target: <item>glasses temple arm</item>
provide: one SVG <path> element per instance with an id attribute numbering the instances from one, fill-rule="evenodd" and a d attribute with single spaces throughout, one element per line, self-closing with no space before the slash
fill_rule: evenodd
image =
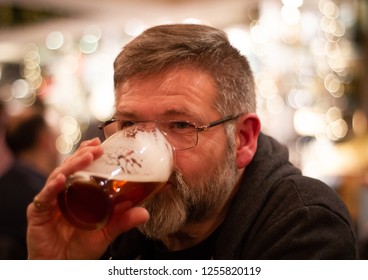
<path id="1" fill-rule="evenodd" d="M 216 121 L 210 123 L 204 127 L 203 126 L 203 130 L 206 130 L 210 128 L 224 123 L 234 119 L 238 117 L 239 117 L 239 115 L 236 115 L 232 116 L 228 116 Z"/>
<path id="2" fill-rule="evenodd" d="M 116 119 L 114 118 L 111 119 L 106 121 L 98 125 L 98 128 L 101 129 L 105 128 L 107 126 L 112 123 L 116 121 Z"/>

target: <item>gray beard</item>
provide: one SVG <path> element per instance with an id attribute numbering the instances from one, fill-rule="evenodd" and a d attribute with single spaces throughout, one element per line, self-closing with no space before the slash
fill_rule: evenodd
<path id="1" fill-rule="evenodd" d="M 235 157 L 232 152 L 228 151 L 225 160 L 208 173 L 208 176 L 201 176 L 202 179 L 190 184 L 187 184 L 182 174 L 176 170 L 173 174 L 174 179 L 172 186 L 142 204 L 142 206 L 146 208 L 150 214 L 150 219 L 144 224 L 137 227 L 143 234 L 152 239 L 161 239 L 177 232 L 187 225 L 199 223 L 207 219 L 217 211 L 223 207 L 230 195 L 236 183 L 237 177 L 237 171 Z"/>

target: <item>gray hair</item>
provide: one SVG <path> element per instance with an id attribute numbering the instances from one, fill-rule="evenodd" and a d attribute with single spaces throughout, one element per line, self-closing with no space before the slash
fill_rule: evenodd
<path id="1" fill-rule="evenodd" d="M 256 108 L 256 102 L 254 80 L 247 58 L 240 54 L 238 50 L 231 45 L 225 32 L 209 26 L 192 24 L 169 24 L 152 27 L 146 30 L 126 45 L 117 57 L 114 63 L 114 84 L 115 90 L 131 78 L 145 78 L 149 76 L 166 72 L 176 67 L 186 66 L 206 72 L 213 78 L 218 95 L 214 105 L 223 116 L 255 112 Z"/>

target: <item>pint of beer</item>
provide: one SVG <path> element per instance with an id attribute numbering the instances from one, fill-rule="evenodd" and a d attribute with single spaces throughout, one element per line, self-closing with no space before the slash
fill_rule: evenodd
<path id="1" fill-rule="evenodd" d="M 65 218 L 73 225 L 80 228 L 90 230 L 101 228 L 107 223 L 116 204 L 126 201 L 130 201 L 136 205 L 158 192 L 166 183 L 172 171 L 173 159 L 173 154 L 171 146 L 167 141 L 164 135 L 155 127 L 142 124 L 119 131 L 103 142 L 104 154 L 85 169 L 77 172 L 68 178 L 64 191 L 59 194 L 58 199 L 59 207 Z"/>

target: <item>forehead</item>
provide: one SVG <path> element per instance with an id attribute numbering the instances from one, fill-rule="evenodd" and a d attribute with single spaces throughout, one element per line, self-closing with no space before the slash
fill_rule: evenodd
<path id="1" fill-rule="evenodd" d="M 211 76 L 205 72 L 197 69 L 189 68 L 176 68 L 163 74 L 150 76 L 143 79 L 130 79 L 119 87 L 117 91 L 118 98 L 117 107 L 117 112 L 123 114 L 152 115 L 159 117 L 165 114 L 191 114 L 201 117 L 210 114 L 212 110 L 215 112 L 216 87 Z"/>

